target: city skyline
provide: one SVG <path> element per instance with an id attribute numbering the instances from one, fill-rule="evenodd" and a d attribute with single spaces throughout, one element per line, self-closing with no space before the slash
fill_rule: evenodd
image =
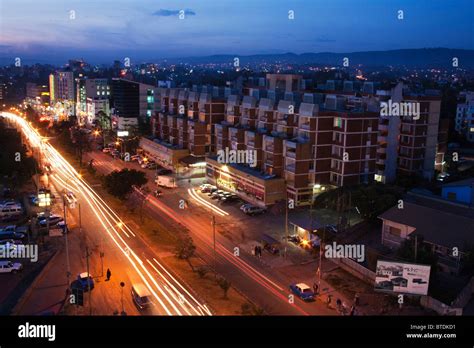
<path id="1" fill-rule="evenodd" d="M 2 2 L 2 18 L 0 43 L 3 53 L 0 58 L 21 57 L 24 62 L 55 63 L 65 62 L 70 57 L 83 58 L 95 64 L 105 63 L 121 57 L 129 57 L 136 61 L 220 54 L 235 54 L 239 55 L 318 52 L 333 52 L 337 53 L 432 47 L 474 49 L 474 40 L 470 34 L 472 26 L 469 8 L 473 6 L 472 1 L 457 0 L 454 6 L 447 7 L 438 1 L 397 1 L 382 3 L 370 0 L 358 2 L 339 0 L 327 4 L 319 1 L 309 2 L 272 1 L 263 1 L 256 3 L 245 1 L 238 4 L 182 1 L 174 3 L 143 1 L 136 3 L 124 0 L 111 2 L 73 1 L 67 4 L 49 0 L 40 4 L 28 1 L 18 1 L 7 6 Z M 289 11 L 293 11 L 294 19 L 289 19 Z M 399 10 L 403 11 L 403 20 L 399 18 Z M 180 11 L 184 14 L 184 19 L 179 19 Z"/>

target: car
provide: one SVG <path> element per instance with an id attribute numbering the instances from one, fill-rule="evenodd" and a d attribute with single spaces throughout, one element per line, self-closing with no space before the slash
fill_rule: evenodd
<path id="1" fill-rule="evenodd" d="M 0 261 L 0 273 L 17 273 L 17 272 L 22 270 L 23 268 L 22 264 L 17 262 L 7 261 Z"/>
<path id="2" fill-rule="evenodd" d="M 148 164 L 148 162 L 144 162 L 139 166 L 144 169 L 147 168 Z"/>
<path id="3" fill-rule="evenodd" d="M 151 299 L 152 299 L 152 295 L 145 285 L 141 283 L 137 283 L 139 284 L 133 284 L 132 287 L 131 292 L 132 298 L 135 304 L 138 308 L 140 310 L 144 310 L 153 306 L 154 304 Z"/>
<path id="4" fill-rule="evenodd" d="M 304 301 L 310 301 L 314 300 L 315 295 L 313 291 L 307 284 L 303 283 L 299 283 L 295 284 L 291 284 L 290 287 L 291 292 L 300 298 Z"/>
<path id="5" fill-rule="evenodd" d="M 210 192 L 210 191 L 212 187 L 213 186 L 206 186 L 204 187 L 200 187 L 200 192 L 202 193 L 206 193 Z"/>
<path id="6" fill-rule="evenodd" d="M 17 240 L 23 240 L 26 236 L 26 234 L 18 232 L 0 232 L 0 240 L 12 239 Z"/>
<path id="7" fill-rule="evenodd" d="M 0 204 L 0 207 L 7 207 L 16 206 L 20 205 L 20 203 L 15 201 L 9 200 L 10 201 L 5 201 Z"/>
<path id="8" fill-rule="evenodd" d="M 251 203 L 246 203 L 242 205 L 241 204 L 240 209 L 241 211 L 245 212 L 246 209 L 253 205 L 249 204 Z"/>
<path id="9" fill-rule="evenodd" d="M 102 149 L 102 152 L 105 153 L 110 153 L 111 151 L 112 150 L 108 147 L 106 147 Z"/>
<path id="10" fill-rule="evenodd" d="M 211 188 L 210 187 L 209 193 L 208 191 L 207 195 L 210 196 L 215 192 L 218 191 L 218 188 L 214 186 Z"/>
<path id="11" fill-rule="evenodd" d="M 39 225 L 42 227 L 47 226 L 49 219 L 49 226 L 51 227 L 56 225 L 60 222 L 64 221 L 62 217 L 58 215 L 50 215 L 48 220 L 46 217 L 44 217 L 39 221 Z"/>
<path id="12" fill-rule="evenodd" d="M 87 291 L 89 288 L 90 286 L 90 290 L 94 290 L 94 281 L 91 275 L 87 272 L 83 272 L 78 275 L 77 278 L 78 285 L 85 291 Z"/>
<path id="13" fill-rule="evenodd" d="M 10 225 L 0 228 L 0 233 L 5 232 L 15 232 L 17 227 L 16 225 Z"/>
<path id="14" fill-rule="evenodd" d="M 165 168 L 161 168 L 163 169 L 159 169 L 156 174 L 159 175 L 167 175 L 172 174 L 172 170 L 167 169 Z"/>
<path id="15" fill-rule="evenodd" d="M 147 169 L 155 170 L 157 168 L 157 164 L 153 162 L 151 162 L 146 166 L 146 170 Z"/>
<path id="16" fill-rule="evenodd" d="M 262 214 L 266 212 L 266 210 L 267 209 L 256 206 L 251 206 L 247 208 L 244 211 L 245 214 L 253 216 L 254 215 Z"/>
<path id="17" fill-rule="evenodd" d="M 131 161 L 137 161 L 142 157 L 139 155 L 132 155 L 130 158 Z"/>
<path id="18" fill-rule="evenodd" d="M 229 202 L 229 203 L 232 202 L 237 201 L 239 199 L 237 195 L 233 194 L 229 195 L 225 195 L 222 199 L 221 197 L 221 201 L 226 203 Z"/>
<path id="19" fill-rule="evenodd" d="M 219 199 L 219 198 L 221 194 L 222 193 L 220 193 L 217 191 L 216 191 L 214 192 L 210 195 L 210 198 L 213 200 Z"/>

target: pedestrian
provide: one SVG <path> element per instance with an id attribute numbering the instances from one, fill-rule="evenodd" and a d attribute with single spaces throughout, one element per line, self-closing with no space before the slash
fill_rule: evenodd
<path id="1" fill-rule="evenodd" d="M 353 305 L 350 310 L 350 314 L 348 315 L 353 316 L 355 315 L 355 307 L 356 309 L 355 305 Z"/>
<path id="2" fill-rule="evenodd" d="M 111 277 L 111 273 L 110 269 L 107 269 L 106 276 L 106 281 L 109 281 Z"/>
<path id="3" fill-rule="evenodd" d="M 258 247 L 259 246 L 255 245 L 254 250 L 254 255 L 257 256 L 258 256 Z"/>
<path id="4" fill-rule="evenodd" d="M 314 294 L 318 294 L 318 285 L 315 281 L 313 284 L 313 290 Z"/>
<path id="5" fill-rule="evenodd" d="M 354 300 L 354 305 L 357 306 L 358 306 L 360 301 L 359 298 L 359 296 L 356 292 Z"/>
<path id="6" fill-rule="evenodd" d="M 338 298 L 336 301 L 336 305 L 338 310 L 340 310 L 342 305 L 342 301 Z"/>
<path id="7" fill-rule="evenodd" d="M 328 309 L 329 308 L 332 300 L 332 295 L 328 294 L 326 301 L 327 305 Z"/>

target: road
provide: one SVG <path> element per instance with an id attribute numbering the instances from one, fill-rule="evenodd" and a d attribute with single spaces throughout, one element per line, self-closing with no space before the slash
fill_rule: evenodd
<path id="1" fill-rule="evenodd" d="M 223 235 L 216 233 L 216 248 L 214 254 L 214 242 L 211 215 L 215 215 L 217 224 L 235 225 L 236 219 L 231 208 L 222 209 L 214 205 L 190 187 L 189 189 L 165 190 L 163 196 L 158 199 L 148 194 L 145 210 L 154 218 L 159 220 L 163 224 L 180 224 L 188 229 L 196 245 L 199 255 L 205 259 L 208 264 L 214 266 L 217 272 L 225 276 L 238 289 L 254 302 L 264 309 L 268 314 L 277 315 L 335 315 L 334 311 L 329 309 L 320 302 L 305 303 L 297 299 L 291 300 L 288 288 L 289 284 L 298 279 L 290 279 L 287 274 L 283 274 L 264 265 L 256 258 Z M 125 162 L 98 151 L 94 151 L 86 155 L 88 159 L 94 159 L 94 168 L 103 174 L 126 168 L 141 169 L 136 162 Z M 153 183 L 154 171 L 145 169 L 149 180 L 149 188 L 155 188 Z M 254 218 L 246 223 L 265 224 L 264 216 Z M 182 198 L 188 202 L 187 209 L 180 209 L 179 202 Z M 298 274 L 298 267 L 295 267 L 294 274 Z"/>
<path id="2" fill-rule="evenodd" d="M 152 295 L 155 306 L 153 314 L 164 315 L 212 315 L 211 310 L 199 299 L 192 289 L 188 288 L 180 282 L 139 235 L 125 222 L 116 213 L 81 177 L 77 171 L 63 158 L 59 152 L 24 119 L 12 113 L 2 112 L 1 115 L 14 123 L 22 132 L 32 147 L 37 148 L 42 155 L 41 162 L 50 164 L 52 169 L 51 182 L 59 191 L 65 190 L 74 192 L 80 205 L 81 223 L 79 234 L 84 236 L 79 238 L 79 247 L 71 245 L 67 249 L 76 250 L 78 254 L 67 255 L 67 267 L 74 276 L 72 264 L 74 260 L 80 259 L 83 266 L 87 247 L 95 258 L 94 267 L 97 272 L 97 254 L 103 251 L 107 265 L 113 265 L 113 279 L 119 278 L 128 284 L 139 282 L 145 284 Z M 95 301 L 100 301 L 102 306 L 108 301 L 107 288 L 103 287 L 102 295 L 97 291 L 99 286 L 92 291 Z M 109 308 L 117 308 L 117 303 L 111 303 Z M 116 296 L 108 296 L 115 302 Z M 130 303 L 130 298 L 128 294 L 126 303 Z M 113 314 L 107 313 L 94 312 L 94 314 Z M 129 314 L 139 314 L 133 311 Z M 81 269 L 81 273 L 87 270 Z"/>

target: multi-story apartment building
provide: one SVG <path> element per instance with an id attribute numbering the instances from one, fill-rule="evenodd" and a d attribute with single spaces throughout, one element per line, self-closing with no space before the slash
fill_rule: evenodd
<path id="1" fill-rule="evenodd" d="M 128 119 L 130 124 L 138 124 L 140 122 L 147 124 L 151 123 L 151 119 L 159 109 L 159 101 L 154 97 L 159 95 L 159 89 L 153 86 L 124 79 L 118 78 L 112 78 L 112 87 L 114 114 L 116 121 L 119 125 L 121 122 L 117 118 Z"/>
<path id="2" fill-rule="evenodd" d="M 470 91 L 460 93 L 459 102 L 457 106 L 455 124 L 455 131 L 465 136 L 466 140 L 470 142 L 474 142 L 474 92 Z"/>
<path id="3" fill-rule="evenodd" d="M 418 109 L 419 114 L 413 115 L 381 115 L 380 118 L 377 155 L 377 167 L 376 180 L 387 183 L 395 181 L 397 175 L 411 176 L 415 175 L 423 177 L 429 180 L 433 179 L 435 170 L 442 171 L 447 142 L 447 120 L 440 120 L 440 114 L 441 96 L 435 91 L 428 91 L 421 93 L 412 93 L 400 83 L 388 91 L 380 91 L 381 102 L 396 104 L 402 109 L 409 110 L 409 108 Z"/>
<path id="4" fill-rule="evenodd" d="M 298 205 L 310 204 L 314 196 L 332 187 L 369 183 L 375 180 L 387 182 L 394 181 L 397 175 L 420 175 L 430 178 L 443 160 L 446 137 L 444 122 L 440 122 L 440 97 L 430 92 L 414 94 L 401 84 L 395 86 L 390 90 L 378 90 L 373 82 L 329 81 L 318 89 L 311 91 L 300 90 L 303 80 L 295 75 L 268 75 L 266 83 L 258 80 L 259 86 L 247 86 L 242 93 L 235 92 L 222 94 L 220 89 L 206 87 L 181 90 L 163 89 L 161 96 L 162 110 L 156 118 L 155 134 L 160 140 L 178 148 L 189 150 L 189 154 L 198 161 L 206 160 L 206 176 L 209 181 L 236 192 L 241 197 L 256 204 L 269 205 L 291 198 Z M 419 103 L 419 117 L 382 116 L 381 102 Z M 255 163 L 228 163 L 218 160 L 218 153 L 225 150 L 255 154 Z"/>

